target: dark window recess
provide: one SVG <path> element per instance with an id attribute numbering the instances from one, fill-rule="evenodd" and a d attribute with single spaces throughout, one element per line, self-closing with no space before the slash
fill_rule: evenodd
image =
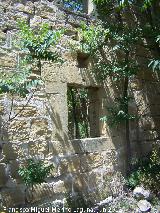
<path id="1" fill-rule="evenodd" d="M 78 88 L 70 86 L 69 85 L 67 93 L 68 99 L 68 134 L 70 139 L 76 139 L 94 137 L 99 137 L 99 103 L 97 93 L 98 88 Z"/>
<path id="2" fill-rule="evenodd" d="M 90 56 L 89 54 L 80 52 L 77 52 L 77 57 L 78 67 L 81 68 L 88 68 Z"/>

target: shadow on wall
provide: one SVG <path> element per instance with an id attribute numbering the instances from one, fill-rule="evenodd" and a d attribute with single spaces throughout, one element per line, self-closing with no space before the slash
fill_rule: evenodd
<path id="1" fill-rule="evenodd" d="M 59 115 L 50 104 L 48 111 L 53 122 L 58 130 L 56 133 L 57 140 L 51 142 L 49 148 L 50 152 L 55 158 L 56 164 L 55 162 L 56 169 L 53 173 L 53 177 L 64 180 L 64 184 L 67 191 L 74 195 L 80 192 L 87 194 L 89 193 L 88 199 L 94 203 L 96 200 L 100 200 L 112 194 L 112 192 L 109 186 L 114 174 L 114 171 L 117 166 L 116 155 L 115 148 L 110 146 L 109 138 L 103 137 L 96 138 L 92 138 L 69 140 L 68 135 L 63 131 L 62 126 L 61 120 Z M 105 181 L 107 175 L 108 179 L 108 182 Z"/>

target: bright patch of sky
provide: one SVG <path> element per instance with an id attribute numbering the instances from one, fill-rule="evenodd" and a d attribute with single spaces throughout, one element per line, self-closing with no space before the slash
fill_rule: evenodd
<path id="1" fill-rule="evenodd" d="M 83 9 L 82 1 L 80 0 L 63 0 L 63 3 L 65 7 L 74 11 L 75 12 L 84 10 Z"/>

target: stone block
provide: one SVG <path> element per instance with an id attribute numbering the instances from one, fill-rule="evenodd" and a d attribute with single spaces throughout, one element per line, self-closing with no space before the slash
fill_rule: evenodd
<path id="1" fill-rule="evenodd" d="M 19 3 L 17 3 L 13 5 L 13 9 L 18 11 L 23 12 L 30 14 L 34 14 L 34 4 L 30 1 L 29 0 L 26 4 L 26 5 Z"/>
<path id="2" fill-rule="evenodd" d="M 87 150 L 85 151 L 91 153 L 95 152 L 99 152 L 104 151 L 109 148 L 110 144 L 110 139 L 108 138 L 98 137 L 100 138 L 94 138 L 82 139 L 85 140 L 86 145 L 85 149 Z"/>
<path id="3" fill-rule="evenodd" d="M 12 143 L 13 152 L 16 153 L 18 159 L 24 159 L 28 157 L 29 153 L 28 146 L 28 142 L 22 141 L 23 142 L 18 142 Z"/>
<path id="4" fill-rule="evenodd" d="M 2 163 L 0 163 L 0 187 L 2 187 L 6 184 L 7 180 L 6 168 L 6 164 Z"/>
<path id="5" fill-rule="evenodd" d="M 29 134 L 30 136 L 29 128 L 27 132 L 27 129 L 24 129 L 19 131 L 16 129 L 14 130 L 9 130 L 8 133 L 8 139 L 10 142 L 23 141 L 29 140 Z"/>
<path id="6" fill-rule="evenodd" d="M 113 150 L 103 151 L 102 154 L 104 159 L 104 163 L 107 167 L 109 165 L 113 165 L 117 164 L 117 151 L 115 149 L 111 149 Z"/>
<path id="7" fill-rule="evenodd" d="M 57 10 L 57 7 L 53 5 L 49 4 L 51 5 L 44 3 L 35 3 L 36 10 L 35 11 L 35 15 L 42 16 L 40 17 L 51 19 L 49 18 L 53 17 Z"/>
<path id="8" fill-rule="evenodd" d="M 19 162 L 16 160 L 12 160 L 10 163 L 10 173 L 12 178 L 15 179 L 17 180 L 15 181 L 20 181 L 21 179 L 21 178 L 18 173 L 19 166 Z"/>
<path id="9" fill-rule="evenodd" d="M 75 154 L 76 152 L 74 148 L 69 140 L 65 140 L 63 141 L 49 141 L 49 154 L 52 155 L 58 155 L 62 156 L 64 155 Z"/>
<path id="10" fill-rule="evenodd" d="M 66 192 L 66 191 L 63 181 L 57 181 L 59 182 L 47 183 L 37 184 L 33 186 L 33 189 L 31 188 L 28 189 L 26 193 L 26 197 L 28 202 L 31 203 L 37 202 L 47 198 L 48 199 L 54 196 L 54 195 L 63 194 Z"/>
<path id="11" fill-rule="evenodd" d="M 2 153 L 5 157 L 5 159 L 10 160 L 15 160 L 16 159 L 18 154 L 14 151 L 13 145 L 11 143 L 7 143 L 3 145 L 2 148 Z"/>
<path id="12" fill-rule="evenodd" d="M 44 140 L 49 139 L 50 136 L 51 138 L 51 129 L 50 131 L 48 124 L 49 126 L 48 120 L 44 118 L 36 118 L 31 120 L 30 133 L 30 140 L 36 140 L 38 138 L 40 140 Z"/>
<path id="13" fill-rule="evenodd" d="M 37 184 L 32 187 L 34 188 L 29 188 L 26 192 L 26 196 L 27 202 L 32 203 L 39 201 L 47 197 L 50 197 L 54 195 L 53 187 L 50 185 L 46 183 L 41 183 L 43 184 Z"/>
<path id="14" fill-rule="evenodd" d="M 33 141 L 29 141 L 28 144 L 28 154 L 31 156 L 36 156 L 40 155 L 38 156 L 42 156 L 46 157 L 44 156 L 48 155 L 49 151 L 48 153 L 49 150 L 48 143 L 49 142 L 40 140 L 37 140 Z"/>
<path id="15" fill-rule="evenodd" d="M 10 122 L 9 125 L 9 129 L 12 130 L 21 131 L 25 129 L 29 128 L 27 121 L 23 120 L 14 120 Z"/>
<path id="16" fill-rule="evenodd" d="M 54 189 L 54 193 L 57 194 L 65 193 L 66 191 L 66 189 L 64 181 L 59 180 L 58 182 L 57 182 L 53 185 Z"/>
<path id="17" fill-rule="evenodd" d="M 12 56 L 8 54 L 9 55 L 0 55 L 0 67 L 15 67 L 17 63 L 16 58 L 16 57 L 12 55 Z"/>
<path id="18" fill-rule="evenodd" d="M 96 169 L 88 173 L 86 173 L 88 176 L 89 190 L 98 189 L 98 188 L 102 188 L 104 184 L 103 175 L 103 168 L 98 168 L 100 169 Z"/>
<path id="19" fill-rule="evenodd" d="M 14 12 L 12 16 L 13 20 L 17 21 L 16 22 L 21 19 L 25 21 L 26 23 L 29 19 L 28 13 L 27 15 L 25 12 L 21 12 L 17 11 L 18 12 Z"/>
<path id="20" fill-rule="evenodd" d="M 60 174 L 71 173 L 69 172 L 74 173 L 80 171 L 80 160 L 78 155 L 74 155 L 72 156 L 66 157 L 61 159 L 60 162 L 60 164 L 58 168 Z"/>
<path id="21" fill-rule="evenodd" d="M 16 115 L 17 114 L 19 115 L 17 116 L 24 117 L 32 117 L 40 115 L 39 114 L 37 108 L 32 106 L 17 106 L 13 108 L 13 109 Z"/>
<path id="22" fill-rule="evenodd" d="M 4 114 L 4 110 L 5 110 L 4 106 L 1 105 L 0 108 L 0 115 L 3 115 Z"/>
<path id="23" fill-rule="evenodd" d="M 79 154 L 86 153 L 86 141 L 84 140 L 79 139 L 75 139 L 71 141 L 73 147 L 75 151 L 75 153 Z"/>
<path id="24" fill-rule="evenodd" d="M 81 161 L 80 167 L 81 165 L 81 171 L 83 172 L 93 170 L 91 169 L 96 168 L 103 165 L 104 159 L 103 160 L 103 155 L 96 153 L 91 154 L 90 152 L 90 154 L 82 155 L 80 158 L 80 163 Z"/>
<path id="25" fill-rule="evenodd" d="M 16 188 L 8 189 L 1 190 L 2 202 L 5 207 L 14 207 L 20 205 L 24 205 L 25 203 L 25 196 L 24 189 L 19 186 L 19 187 L 17 186 Z"/>
<path id="26" fill-rule="evenodd" d="M 75 175 L 73 181 L 72 186 L 75 192 L 77 192 L 88 191 L 89 187 L 89 178 L 87 173 L 79 173 Z"/>

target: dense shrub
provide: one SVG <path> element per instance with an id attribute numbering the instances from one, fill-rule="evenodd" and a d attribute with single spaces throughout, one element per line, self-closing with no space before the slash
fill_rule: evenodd
<path id="1" fill-rule="evenodd" d="M 159 195 L 160 189 L 160 148 L 154 148 L 150 155 L 146 158 L 142 160 L 139 160 L 135 168 L 131 174 L 129 176 L 127 180 L 127 185 L 132 188 L 133 188 L 138 185 L 142 185 L 146 188 L 151 190 L 151 191 L 157 195 Z"/>

